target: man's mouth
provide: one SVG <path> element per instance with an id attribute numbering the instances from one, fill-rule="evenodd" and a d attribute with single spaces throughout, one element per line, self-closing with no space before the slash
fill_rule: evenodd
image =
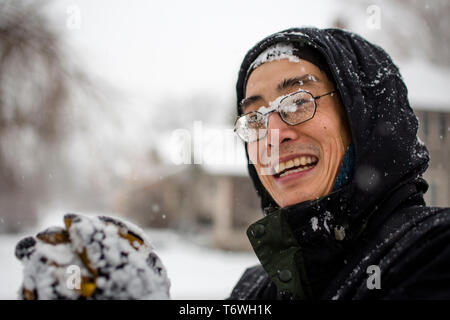
<path id="1" fill-rule="evenodd" d="M 281 178 L 285 176 L 303 171 L 310 169 L 317 165 L 318 161 L 318 158 L 314 156 L 300 156 L 288 160 L 283 162 L 280 161 L 279 164 L 274 167 L 274 173 L 275 171 L 274 178 Z"/>

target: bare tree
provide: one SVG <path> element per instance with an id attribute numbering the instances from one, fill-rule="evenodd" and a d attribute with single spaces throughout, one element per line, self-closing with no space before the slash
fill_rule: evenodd
<path id="1" fill-rule="evenodd" d="M 69 120 L 73 115 L 69 102 L 71 84 L 85 81 L 83 73 L 69 67 L 64 53 L 61 39 L 44 13 L 46 2 L 40 1 L 33 2 L 20 0 L 0 2 L 0 219 L 0 230 L 14 232 L 34 223 L 40 205 L 48 201 L 50 190 L 55 183 L 55 172 L 69 174 L 68 170 L 61 170 L 62 163 L 60 159 L 62 144 L 73 128 L 73 121 Z M 66 187 L 70 186 L 69 180 Z"/>

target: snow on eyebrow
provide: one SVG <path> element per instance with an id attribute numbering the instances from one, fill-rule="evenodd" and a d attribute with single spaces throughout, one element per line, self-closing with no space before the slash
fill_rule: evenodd
<path id="1" fill-rule="evenodd" d="M 279 104 L 282 99 L 289 95 L 290 94 L 288 94 L 277 97 L 274 101 L 269 102 L 269 107 L 263 106 L 262 106 L 256 111 L 262 114 L 265 114 L 277 109 L 277 108 Z"/>
<path id="2" fill-rule="evenodd" d="M 273 106 L 269 107 L 262 106 L 256 111 L 262 114 L 265 114 L 276 109 L 277 108 Z"/>
<path id="3" fill-rule="evenodd" d="M 307 85 L 314 82 L 319 82 L 318 78 L 312 74 L 306 74 L 302 76 L 298 76 L 290 78 L 285 79 L 279 84 L 278 85 L 278 90 L 281 91 L 294 86 L 300 86 Z"/>
<path id="4" fill-rule="evenodd" d="M 282 43 L 276 43 L 275 45 L 271 46 L 262 52 L 253 62 L 250 66 L 249 70 L 255 69 L 257 67 L 267 62 L 269 62 L 284 59 L 289 59 L 290 62 L 300 62 L 300 60 L 294 53 L 294 47 L 291 43 L 286 43 L 280 42 Z"/>
<path id="5" fill-rule="evenodd" d="M 283 95 L 278 97 L 274 100 L 270 102 L 269 101 L 269 106 L 272 108 L 278 108 L 276 107 L 280 104 L 281 100 L 291 94 L 285 94 L 287 95 Z"/>
<path id="6" fill-rule="evenodd" d="M 289 93 L 284 95 L 279 96 L 275 99 L 273 101 L 269 102 L 269 107 L 263 106 L 259 107 L 257 111 L 260 113 L 265 114 L 272 111 L 277 109 L 281 101 L 282 100 L 286 97 L 292 94 L 293 93 Z M 317 81 L 315 77 L 312 75 L 308 75 L 308 79 L 309 79 L 315 82 L 316 81 Z M 304 90 L 300 88 L 297 92 L 303 91 Z M 287 109 L 286 112 L 287 110 L 294 111 L 296 110 L 294 109 Z M 303 83 L 300 83 L 300 85 L 303 85 Z"/>

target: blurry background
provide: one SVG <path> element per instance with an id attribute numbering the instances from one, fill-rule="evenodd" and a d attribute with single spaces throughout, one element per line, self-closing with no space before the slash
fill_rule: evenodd
<path id="1" fill-rule="evenodd" d="M 338 27 L 354 31 L 385 48 L 399 66 L 408 88 L 410 101 L 420 121 L 420 137 L 431 151 L 431 167 L 425 176 L 431 186 L 425 197 L 429 205 L 450 206 L 450 175 L 449 171 L 450 133 L 450 0 L 428 1 L 408 0 L 386 1 L 329 0 L 313 1 L 178 1 L 72 0 L 46 1 L 0 0 L 0 299 L 14 298 L 21 281 L 21 267 L 13 254 L 15 242 L 23 236 L 53 224 L 62 225 L 62 215 L 67 212 L 120 215 L 147 229 L 172 279 L 172 297 L 183 299 L 220 299 L 226 297 L 245 268 L 256 262 L 245 235 L 246 227 L 261 216 L 258 202 L 247 174 L 242 146 L 236 139 L 225 154 L 217 149 L 217 137 L 227 137 L 235 119 L 235 83 L 242 58 L 251 46 L 269 34 L 295 26 Z M 198 150 L 196 130 L 209 131 L 208 139 L 202 139 L 202 151 L 225 159 L 208 163 L 176 165 L 173 160 L 174 134 L 178 129 L 192 134 L 192 139 L 183 142 L 193 151 Z"/>

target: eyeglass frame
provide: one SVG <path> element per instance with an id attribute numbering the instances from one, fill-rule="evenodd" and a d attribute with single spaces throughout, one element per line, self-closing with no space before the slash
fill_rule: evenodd
<path id="1" fill-rule="evenodd" d="M 281 120 L 285 123 L 291 126 L 295 126 L 301 124 L 314 118 L 317 109 L 317 105 L 316 100 L 328 95 L 332 95 L 338 92 L 334 90 L 327 93 L 321 95 L 315 96 L 310 92 L 304 89 L 300 89 L 285 96 L 281 99 L 276 107 L 267 108 L 270 109 L 264 113 L 257 111 L 252 111 L 237 117 L 234 124 L 234 131 L 236 134 L 236 124 L 240 118 L 244 117 L 253 112 L 261 114 L 265 119 L 265 134 L 256 140 L 252 141 L 253 142 L 258 141 L 266 136 L 268 131 L 268 123 L 269 117 L 271 113 L 276 112 L 279 114 Z M 304 92 L 308 94 L 313 98 L 314 104 L 314 111 L 311 117 L 296 124 L 292 124 L 286 121 L 280 113 L 279 109 L 282 103 L 285 99 L 301 92 Z M 241 138 L 241 135 L 237 134 L 245 143 L 250 143 Z"/>

